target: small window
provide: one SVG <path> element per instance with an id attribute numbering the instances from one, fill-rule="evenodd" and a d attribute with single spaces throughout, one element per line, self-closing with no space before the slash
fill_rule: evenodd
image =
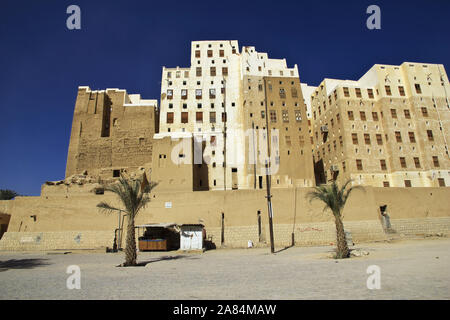
<path id="1" fill-rule="evenodd" d="M 173 123 L 174 117 L 174 113 L 172 112 L 167 112 L 166 124 L 167 123 Z"/>
<path id="2" fill-rule="evenodd" d="M 397 114 L 395 109 L 390 109 L 392 118 L 396 119 L 397 118 Z"/>
<path id="3" fill-rule="evenodd" d="M 216 121 L 216 112 L 210 112 L 210 123 L 215 123 Z"/>
<path id="4" fill-rule="evenodd" d="M 288 111 L 286 110 L 282 110 L 282 118 L 283 122 L 289 122 L 289 118 Z"/>
<path id="5" fill-rule="evenodd" d="M 367 89 L 368 94 L 369 98 L 373 99 L 374 98 L 373 89 Z"/>
<path id="6" fill-rule="evenodd" d="M 198 123 L 202 123 L 203 121 L 203 112 L 196 112 L 196 122 Z"/>
<path id="7" fill-rule="evenodd" d="M 292 87 L 291 90 L 291 94 L 292 98 L 297 98 L 298 96 L 297 89 L 294 87 Z"/>
<path id="8" fill-rule="evenodd" d="M 354 120 L 354 118 L 353 111 L 348 111 L 348 119 L 350 120 Z"/>
<path id="9" fill-rule="evenodd" d="M 411 143 L 415 143 L 416 141 L 414 132 L 408 132 L 410 141 Z"/>
<path id="10" fill-rule="evenodd" d="M 361 89 L 359 88 L 355 88 L 356 97 L 361 98 L 362 97 L 361 93 Z"/>
<path id="11" fill-rule="evenodd" d="M 398 88 L 400 96 L 405 96 L 404 86 L 403 88 L 403 86 L 399 86 Z"/>
<path id="12" fill-rule="evenodd" d="M 412 187 L 411 180 L 404 180 L 405 187 Z"/>
<path id="13" fill-rule="evenodd" d="M 372 115 L 373 121 L 378 121 L 379 120 L 378 115 L 378 113 L 376 112 L 372 112 Z"/>
<path id="14" fill-rule="evenodd" d="M 376 134 L 377 143 L 378 145 L 382 145 L 383 143 L 382 139 L 382 135 L 380 134 Z"/>
<path id="15" fill-rule="evenodd" d="M 188 112 L 181 112 L 181 123 L 188 123 Z"/>
<path id="16" fill-rule="evenodd" d="M 291 146 L 291 140 L 290 136 L 285 136 L 285 142 L 287 146 Z"/>
<path id="17" fill-rule="evenodd" d="M 366 145 L 370 145 L 371 144 L 370 135 L 371 134 L 364 134 L 364 138 L 365 142 Z"/>
<path id="18" fill-rule="evenodd" d="M 415 84 L 415 89 L 417 94 L 421 94 L 422 93 L 421 89 L 420 84 Z"/>
<path id="19" fill-rule="evenodd" d="M 364 111 L 360 111 L 360 117 L 362 121 L 366 121 L 366 116 Z"/>
<path id="20" fill-rule="evenodd" d="M 396 131 L 395 133 L 396 141 L 399 143 L 403 142 L 402 141 L 401 133 L 400 131 Z"/>
<path id="21" fill-rule="evenodd" d="M 413 160 L 414 158 L 415 167 L 417 168 L 421 168 L 420 161 L 418 157 L 414 157 Z"/>
<path id="22" fill-rule="evenodd" d="M 428 117 L 428 112 L 426 107 L 422 107 L 421 109 L 423 117 Z"/>
<path id="23" fill-rule="evenodd" d="M 270 118 L 271 122 L 275 122 L 277 121 L 276 112 L 275 110 L 270 110 Z"/>
<path id="24" fill-rule="evenodd" d="M 381 159 L 380 162 L 381 170 L 385 171 L 386 169 L 387 171 L 386 161 L 387 160 Z"/>
<path id="25" fill-rule="evenodd" d="M 433 163 L 434 167 L 440 167 L 438 156 L 433 156 L 432 159 L 433 159 Z"/>
<path id="26" fill-rule="evenodd" d="M 181 98 L 183 99 L 187 99 L 188 96 L 187 89 L 182 89 L 181 92 Z"/>
<path id="27" fill-rule="evenodd" d="M 406 168 L 407 167 L 406 162 L 406 161 L 405 157 L 401 157 L 399 158 L 400 160 L 400 164 L 402 168 Z"/>
<path id="28" fill-rule="evenodd" d="M 359 171 L 363 170 L 362 160 L 360 159 L 356 159 L 356 162 L 357 170 L 359 170 Z"/>
<path id="29" fill-rule="evenodd" d="M 434 138 L 432 130 L 427 130 L 427 134 L 429 142 L 430 141 L 434 141 Z"/>
<path id="30" fill-rule="evenodd" d="M 409 109 L 405 109 L 404 112 L 405 118 L 407 119 L 411 119 L 411 117 Z"/>
<path id="31" fill-rule="evenodd" d="M 358 140 L 357 133 L 352 133 L 352 141 L 354 145 L 357 145 L 358 144 Z"/>
<path id="32" fill-rule="evenodd" d="M 349 94 L 349 88 L 347 87 L 343 87 L 344 96 L 347 97 L 351 96 Z"/>
<path id="33" fill-rule="evenodd" d="M 120 170 L 113 170 L 113 177 L 120 177 Z"/>
<path id="34" fill-rule="evenodd" d="M 302 135 L 300 135 L 299 138 L 299 143 L 301 147 L 303 147 L 305 142 L 304 140 L 304 136 Z"/>
<path id="35" fill-rule="evenodd" d="M 390 86 L 385 86 L 385 90 L 387 95 L 390 96 L 392 95 L 391 91 Z"/>

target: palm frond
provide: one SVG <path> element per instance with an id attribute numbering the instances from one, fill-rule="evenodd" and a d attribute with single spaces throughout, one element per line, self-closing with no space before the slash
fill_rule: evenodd
<path id="1" fill-rule="evenodd" d="M 309 199 L 310 203 L 314 200 L 319 200 L 325 203 L 324 212 L 326 209 L 330 209 L 334 215 L 340 217 L 346 202 L 349 197 L 352 190 L 357 189 L 365 189 L 361 186 L 353 186 L 347 189 L 347 186 L 353 181 L 348 179 L 340 189 L 338 185 L 335 180 L 331 184 L 327 184 L 314 187 L 314 190 L 308 193 L 307 196 Z"/>
<path id="2" fill-rule="evenodd" d="M 97 208 L 99 208 L 101 212 L 106 213 L 104 214 L 109 214 L 115 211 L 124 211 L 120 209 L 112 206 L 106 202 L 103 201 L 98 204 L 97 203 Z"/>
<path id="3" fill-rule="evenodd" d="M 144 184 L 146 185 L 142 187 L 144 188 L 141 188 L 142 192 L 145 193 L 149 193 L 159 184 L 156 182 L 150 182 L 146 184 Z"/>
<path id="4" fill-rule="evenodd" d="M 142 209 L 150 202 L 149 192 L 154 189 L 158 184 L 154 182 L 149 182 L 143 183 L 146 176 L 136 179 L 132 179 L 128 177 L 121 173 L 121 176 L 116 183 L 106 186 L 105 185 L 105 190 L 116 194 L 120 200 L 124 208 L 125 209 L 121 210 L 127 212 L 129 218 L 133 220 L 140 211 Z M 101 203 L 104 208 L 105 204 Z M 111 210 L 107 208 L 106 210 Z"/>
<path id="5" fill-rule="evenodd" d="M 0 200 L 9 200 L 13 199 L 17 196 L 19 196 L 19 194 L 13 190 L 7 189 L 0 189 Z"/>

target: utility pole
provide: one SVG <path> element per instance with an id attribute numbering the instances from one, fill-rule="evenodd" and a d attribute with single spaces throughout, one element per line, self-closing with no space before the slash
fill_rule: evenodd
<path id="1" fill-rule="evenodd" d="M 118 217 L 118 233 L 117 242 L 118 246 L 117 246 L 118 251 L 120 250 L 121 238 L 121 227 L 124 227 L 122 226 L 121 225 L 121 210 L 119 210 Z"/>
<path id="2" fill-rule="evenodd" d="M 254 166 L 253 164 L 254 170 L 254 189 L 256 189 L 256 178 L 257 174 L 256 163 L 257 165 L 256 158 L 256 153 L 255 138 L 255 134 L 254 127 L 255 129 L 254 122 L 253 120 L 252 123 L 252 138 L 253 152 L 253 156 Z"/>
<path id="3" fill-rule="evenodd" d="M 266 174 L 266 180 L 267 196 L 266 194 L 268 208 L 269 228 L 270 235 L 270 239 L 271 253 L 274 253 L 274 244 L 273 225 L 273 221 L 272 204 L 271 200 L 272 196 L 270 190 L 271 181 L 270 166 L 271 166 L 270 159 L 271 155 L 270 153 L 269 130 L 269 123 L 268 119 L 269 115 L 267 105 L 267 90 L 266 79 L 264 79 L 265 99 L 266 126 L 267 153 L 267 158 L 265 162 Z"/>
<path id="4" fill-rule="evenodd" d="M 223 118 L 224 116 L 223 123 L 224 124 L 223 131 L 223 138 L 224 143 L 223 150 L 223 156 L 224 160 L 223 164 L 224 172 L 224 192 L 226 189 L 226 165 L 227 161 L 226 156 L 226 146 L 227 140 L 226 142 L 227 136 L 227 122 L 226 103 L 226 78 L 224 75 L 223 80 L 224 84 L 223 85 L 224 91 L 223 95 L 224 95 L 223 99 L 224 109 L 224 113 Z"/>

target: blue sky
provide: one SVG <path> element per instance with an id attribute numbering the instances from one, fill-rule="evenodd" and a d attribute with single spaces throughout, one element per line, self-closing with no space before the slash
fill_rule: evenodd
<path id="1" fill-rule="evenodd" d="M 39 195 L 41 185 L 48 180 L 64 179 L 67 152 L 74 106 L 78 85 L 87 85 L 94 89 L 121 88 L 149 99 L 159 99 L 162 66 L 190 66 L 190 40 L 239 40 L 239 45 L 251 45 L 275 58 L 286 58 L 289 66 L 298 64 L 301 81 L 315 86 L 324 78 L 357 79 L 375 63 L 400 64 L 405 61 L 433 63 L 443 63 L 448 73 L 450 54 L 449 28 L 450 0 L 420 1 L 306 1 L 194 1 L 141 1 L 129 0 L 107 1 L 55 0 L 41 1 L 1 0 L 0 10 L 0 189 L 9 188 L 25 195 Z M 67 30 L 66 25 L 66 7 L 76 3 L 81 9 L 81 30 Z M 381 7 L 381 30 L 366 29 L 366 7 L 375 3 Z"/>

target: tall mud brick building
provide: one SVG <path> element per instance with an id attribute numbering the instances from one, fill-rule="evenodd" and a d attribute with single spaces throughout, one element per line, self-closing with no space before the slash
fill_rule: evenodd
<path id="1" fill-rule="evenodd" d="M 124 90 L 112 89 L 93 91 L 88 87 L 79 87 L 76 100 L 71 133 L 66 168 L 66 178 L 76 174 L 81 174 L 104 178 L 119 177 L 121 171 L 126 170 L 134 171 L 140 167 L 151 163 L 152 155 L 152 144 L 153 136 L 158 129 L 157 100 L 142 100 L 139 94 L 130 95 Z"/>
<path id="2" fill-rule="evenodd" d="M 266 173 L 265 166 L 269 148 L 271 150 L 270 159 L 273 187 L 314 186 L 314 177 L 305 103 L 301 90 L 297 65 L 291 68 L 287 66 L 285 59 L 270 59 L 266 53 L 257 52 L 254 47 L 243 47 L 240 53 L 237 41 L 193 41 L 191 45 L 191 66 L 186 68 L 163 68 L 161 89 L 160 132 L 155 138 L 160 139 L 167 137 L 173 139 L 181 137 L 194 139 L 202 144 L 202 152 L 207 161 L 194 164 L 193 190 L 215 190 L 262 189 L 266 186 L 263 181 Z M 183 178 L 173 176 L 173 185 L 179 184 Z M 270 133 L 268 145 L 266 138 L 267 128 Z"/>
<path id="3" fill-rule="evenodd" d="M 326 79 L 318 86 L 311 96 L 312 116 L 312 138 L 314 142 L 314 159 L 317 183 L 323 183 L 336 179 L 341 182 L 350 178 L 359 184 L 381 187 L 441 187 L 450 185 L 450 165 L 448 143 L 450 139 L 450 90 L 449 81 L 443 65 L 406 62 L 399 66 L 387 65 L 375 65 L 357 81 Z"/>

